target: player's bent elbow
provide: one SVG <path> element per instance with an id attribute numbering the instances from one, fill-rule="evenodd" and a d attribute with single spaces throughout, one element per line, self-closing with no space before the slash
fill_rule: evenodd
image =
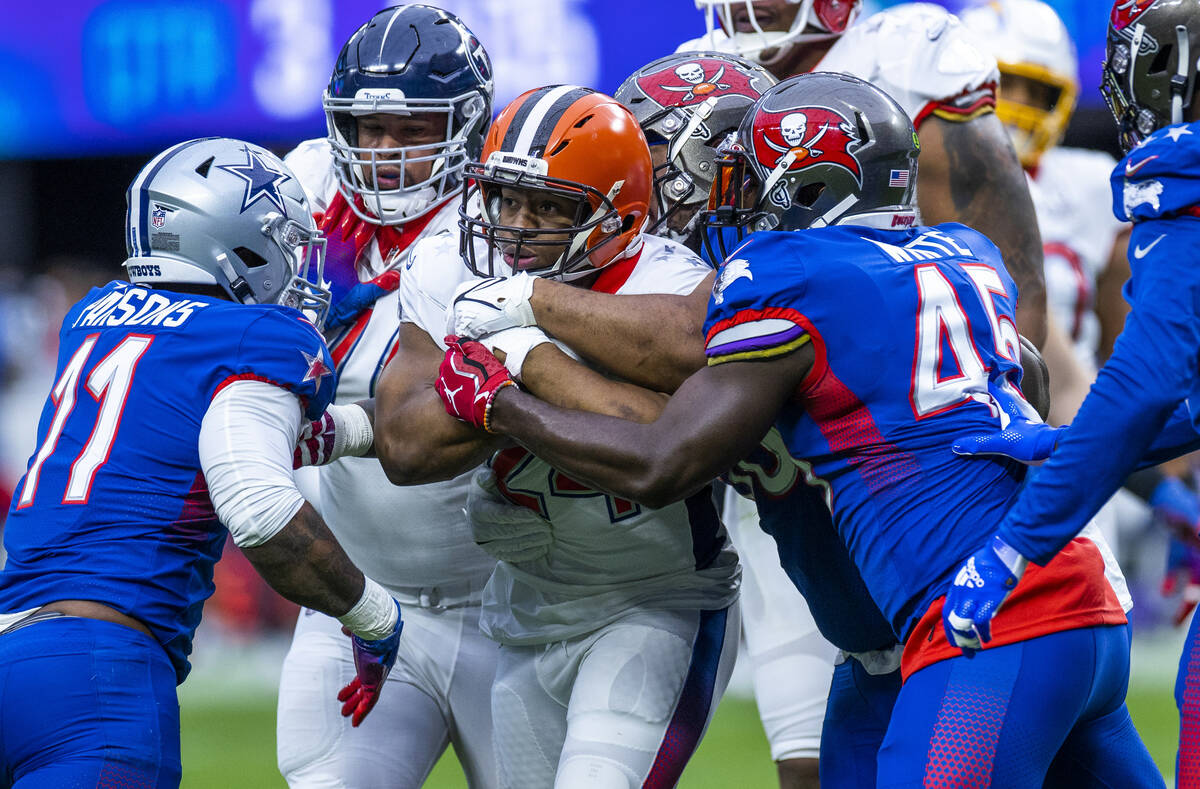
<path id="1" fill-rule="evenodd" d="M 422 485 L 452 479 L 479 464 L 484 458 L 476 455 L 470 448 L 457 445 L 442 445 L 426 440 L 416 440 L 410 435 L 395 435 L 382 438 L 376 434 L 376 454 L 389 481 L 398 486 Z"/>
<path id="2" fill-rule="evenodd" d="M 429 454 L 418 450 L 414 442 L 406 441 L 403 437 L 387 436 L 376 434 L 376 453 L 385 474 L 391 483 L 398 486 L 416 485 L 436 481 Z"/>
<path id="3" fill-rule="evenodd" d="M 685 499 L 695 489 L 702 487 L 703 483 L 692 484 L 688 473 L 675 458 L 661 456 L 649 459 L 646 464 L 631 474 L 630 487 L 627 498 L 653 509 L 659 509 Z"/>

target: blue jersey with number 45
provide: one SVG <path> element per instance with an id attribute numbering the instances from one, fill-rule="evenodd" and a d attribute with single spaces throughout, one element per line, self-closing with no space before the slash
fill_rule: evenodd
<path id="1" fill-rule="evenodd" d="M 978 549 L 997 525 L 1024 478 L 1022 467 L 987 459 L 964 460 L 951 452 L 952 439 L 965 433 L 996 429 L 998 416 L 987 393 L 988 376 L 1007 371 L 1019 376 L 1019 340 L 1014 322 L 1016 290 L 996 247 L 982 235 L 958 223 L 896 231 L 850 226 L 754 234 L 723 263 L 710 302 L 706 327 L 708 363 L 771 359 L 812 343 L 816 364 L 774 423 L 807 484 L 823 489 L 840 534 L 871 595 L 901 638 L 942 592 L 961 559 Z M 759 503 L 765 529 L 777 534 L 796 527 L 786 497 Z"/>
<path id="2" fill-rule="evenodd" d="M 213 591 L 212 572 L 227 534 L 215 517 L 197 456 L 201 422 L 215 393 L 234 381 L 248 379 L 270 382 L 297 394 L 309 418 L 319 417 L 333 394 L 331 362 L 320 334 L 298 311 L 277 305 L 242 305 L 210 297 L 151 290 L 124 282 L 115 282 L 93 290 L 68 312 L 60 332 L 56 379 L 38 425 L 38 448 L 15 492 L 4 531 L 7 564 L 0 573 L 0 613 L 26 610 L 60 599 L 99 601 L 146 624 L 167 652 L 182 682 L 203 603 Z"/>

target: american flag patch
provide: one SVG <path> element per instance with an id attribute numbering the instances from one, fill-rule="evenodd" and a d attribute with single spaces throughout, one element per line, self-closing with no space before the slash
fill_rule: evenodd
<path id="1" fill-rule="evenodd" d="M 898 187 L 903 188 L 908 186 L 909 182 L 910 170 L 890 170 L 889 187 Z"/>

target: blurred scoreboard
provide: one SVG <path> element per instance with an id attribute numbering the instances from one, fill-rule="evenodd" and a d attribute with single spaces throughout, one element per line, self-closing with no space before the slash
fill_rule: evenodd
<path id="1" fill-rule="evenodd" d="M 344 39 L 375 12 L 391 3 L 368 0 L 69 0 L 42 5 L 30 0 L 10 3 L 0 37 L 0 158 L 62 157 L 147 152 L 184 138 L 211 135 L 242 137 L 266 144 L 284 144 L 325 133 L 320 96 Z M 689 0 L 431 0 L 459 15 L 483 42 L 493 59 L 497 78 L 497 109 L 528 87 L 559 82 L 595 85 L 610 92 L 634 69 L 704 31 L 702 18 Z M 1099 103 L 1096 91 L 1106 17 L 1106 0 L 1055 0 L 1058 8 L 1080 41 L 1084 102 Z M 871 10 L 896 3 L 867 0 Z M 957 11 L 964 3 L 946 0 L 941 3 Z"/>

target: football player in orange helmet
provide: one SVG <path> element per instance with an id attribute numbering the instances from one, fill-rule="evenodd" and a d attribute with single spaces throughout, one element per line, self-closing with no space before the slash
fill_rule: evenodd
<path id="1" fill-rule="evenodd" d="M 555 85 L 526 92 L 501 112 L 486 137 L 481 162 L 468 165 L 467 174 L 478 186 L 481 212 L 474 214 L 465 202 L 460 215 L 464 259 L 478 276 L 495 276 L 521 270 L 570 282 L 597 274 L 598 270 L 637 253 L 649 213 L 653 168 L 645 137 L 633 116 L 614 99 L 586 88 Z M 476 240 L 484 241 L 484 255 L 480 255 Z M 504 267 L 496 267 L 497 256 L 503 259 Z"/>
<path id="2" fill-rule="evenodd" d="M 460 364 L 520 385 L 555 403 L 615 416 L 651 420 L 665 400 L 661 395 L 607 377 L 571 359 L 537 327 L 517 325 L 482 337 L 482 344 L 447 337 L 447 304 L 477 298 L 490 303 L 488 292 L 502 286 L 527 293 L 536 281 L 561 280 L 575 293 L 691 294 L 712 270 L 693 253 L 670 241 L 643 234 L 651 213 L 653 166 L 644 135 L 630 112 L 610 97 L 576 86 L 550 86 L 526 92 L 501 112 L 486 139 L 481 160 L 467 167 L 473 186 L 462 202 L 459 237 L 445 233 L 419 245 L 400 279 L 401 323 L 397 353 L 382 373 L 375 406 L 376 451 L 392 482 L 408 485 L 461 474 L 486 461 L 472 478 L 468 509 L 476 542 L 500 561 L 483 592 L 482 632 L 500 644 L 492 707 L 500 785 L 508 787 L 674 785 L 693 752 L 728 681 L 739 632 L 738 561 L 717 516 L 710 490 L 661 509 L 631 505 L 561 475 L 540 459 L 486 431 L 489 396 L 460 404 L 469 424 L 448 415 L 437 392 L 440 366 Z M 503 359 L 487 373 L 468 360 L 485 346 Z M 452 265 L 460 252 L 467 265 Z"/>

